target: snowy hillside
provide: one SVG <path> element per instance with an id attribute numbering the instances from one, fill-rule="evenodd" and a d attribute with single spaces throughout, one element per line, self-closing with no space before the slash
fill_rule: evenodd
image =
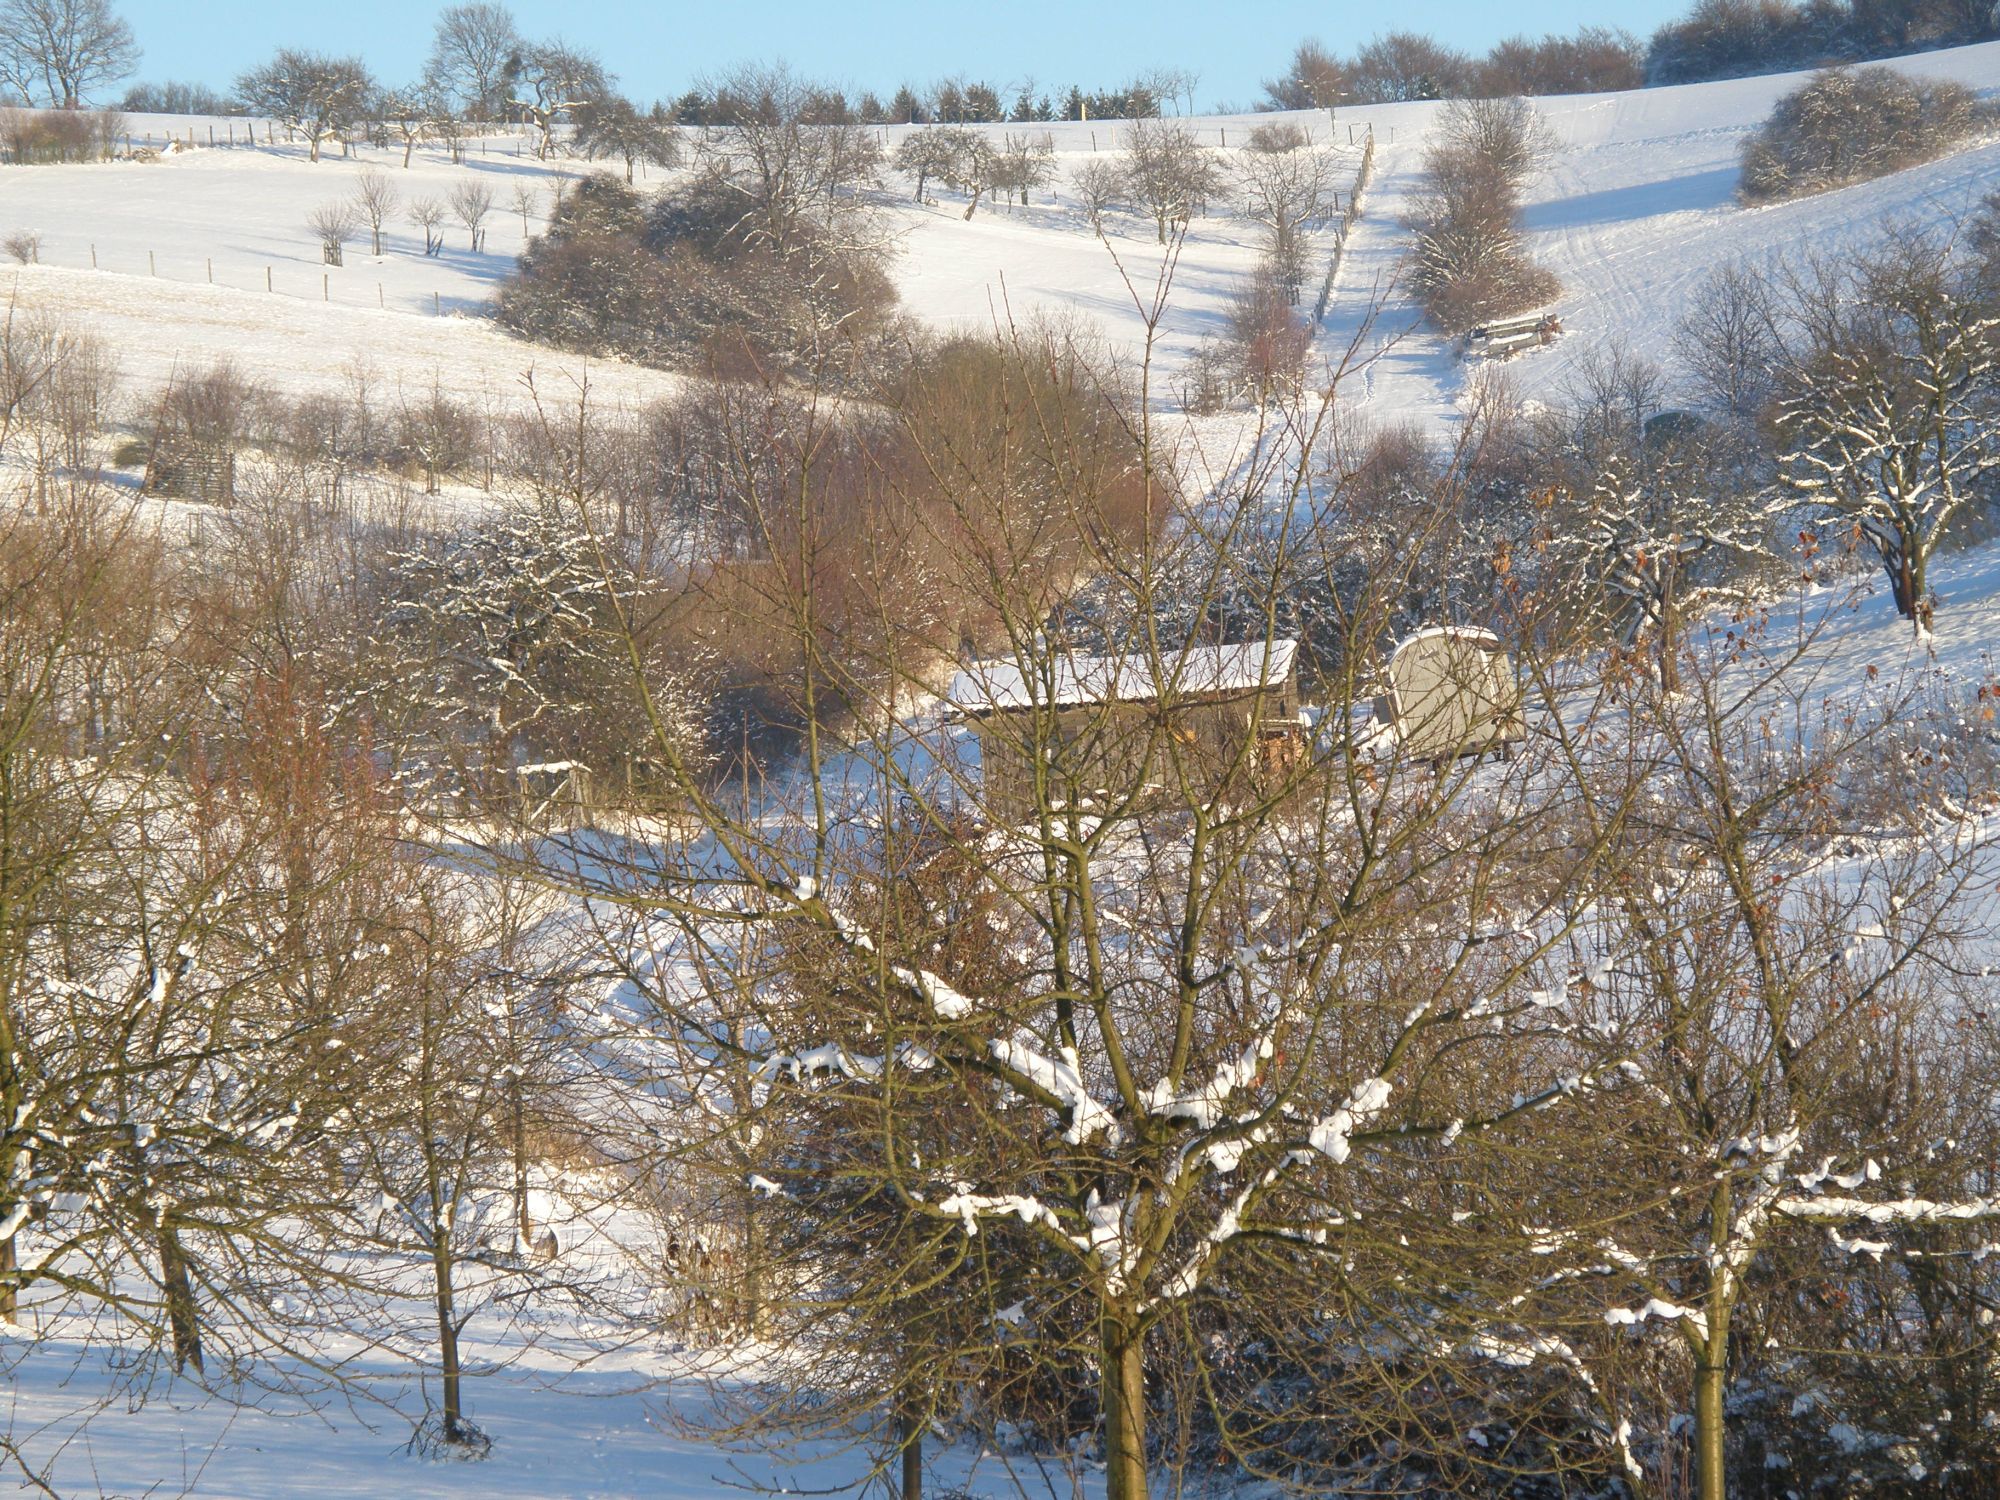
<path id="1" fill-rule="evenodd" d="M 473 143 L 461 167 L 425 146 L 405 172 L 399 147 L 309 163 L 303 146 L 195 149 L 149 163 L 37 168 L 0 173 L 0 232 L 38 231 L 44 264 L 3 273 L 19 305 L 63 307 L 113 336 L 140 381 L 225 353 L 256 378 L 301 387 L 364 369 L 388 385 L 444 388 L 470 400 L 511 398 L 523 369 L 575 373 L 583 362 L 520 344 L 475 321 L 480 308 L 545 213 L 557 178 L 601 167 L 535 160 L 514 136 Z M 1898 215 L 1959 213 L 2000 178 L 2000 142 L 1989 142 L 1880 181 L 1776 206 L 1744 209 L 1733 200 L 1737 148 L 1800 74 L 1538 101 L 1564 148 L 1528 194 L 1532 252 L 1561 278 L 1565 341 L 1510 368 L 1523 396 L 1558 387 L 1570 361 L 1606 340 L 1653 343 L 1717 264 L 1882 232 Z M 1081 317 L 1129 351 L 1140 346 L 1163 266 L 1150 221 L 1114 213 L 1102 243 L 1077 205 L 1070 178 L 1081 165 L 1118 148 L 1120 121 L 984 128 L 997 139 L 1024 128 L 1052 137 L 1060 174 L 1046 201 L 1023 208 L 984 202 L 969 222 L 954 195 L 916 205 L 893 173 L 884 184 L 902 247 L 895 268 L 907 310 L 937 326 L 985 328 L 1047 312 Z M 1372 312 L 1365 409 L 1383 419 L 1449 423 L 1464 392 L 1465 370 L 1402 298 L 1389 295 L 1409 239 L 1400 221 L 1437 105 L 1413 104 L 1343 109 L 1332 128 L 1336 145 L 1375 130 L 1376 178 L 1326 317 L 1321 353 L 1343 351 Z M 360 171 L 381 170 L 407 203 L 474 179 L 492 192 L 484 250 L 471 251 L 464 228 L 448 222 L 444 255 L 428 260 L 400 207 L 385 229 L 383 256 L 369 255 L 365 228 L 339 268 L 324 267 L 304 219 L 317 204 L 348 196 Z M 1219 204 L 1195 222 L 1176 265 L 1158 340 L 1169 375 L 1217 324 L 1257 257 L 1254 227 Z M 2000 43 L 1906 58 L 1907 71 L 1965 82 L 1986 98 L 2000 92 Z M 1203 142 L 1235 149 L 1254 125 L 1286 117 L 1326 140 L 1328 119 L 1318 112 L 1193 120 Z M 607 400 L 636 403 L 670 386 L 671 376 L 599 364 L 590 377 Z M 208 122 L 141 118 L 137 128 L 177 129 L 205 140 Z M 908 127 L 881 131 L 891 151 Z"/>

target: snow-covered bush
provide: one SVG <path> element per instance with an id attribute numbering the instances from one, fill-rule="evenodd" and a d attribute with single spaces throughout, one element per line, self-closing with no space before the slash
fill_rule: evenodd
<path id="1" fill-rule="evenodd" d="M 1919 79 L 1882 66 L 1856 70 L 1839 68 L 1823 71 L 1780 101 L 1769 118 L 1743 147 L 1740 192 L 1748 200 L 1772 200 L 1819 192 L 1883 175 L 1948 153 L 1993 117 L 1966 87 L 1953 81 Z"/>
<path id="2" fill-rule="evenodd" d="M 1552 150 L 1550 129 L 1525 99 L 1453 100 L 1439 115 L 1436 138 L 1425 154 L 1425 176 L 1409 218 L 1417 239 L 1411 283 L 1434 323 L 1449 333 L 1463 332 L 1487 319 L 1531 309 L 1552 300 L 1560 288 L 1554 276 L 1528 259 L 1519 221 L 1521 189 Z"/>

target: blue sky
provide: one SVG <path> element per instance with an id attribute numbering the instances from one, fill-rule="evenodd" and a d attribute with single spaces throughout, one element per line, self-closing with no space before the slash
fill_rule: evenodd
<path id="1" fill-rule="evenodd" d="M 1316 3 L 1188 3 L 1184 0 L 987 0 L 978 4 L 916 3 L 912 0 L 768 0 L 755 4 L 572 4 L 525 0 L 511 7 L 528 35 L 559 35 L 599 51 L 626 90 L 643 101 L 681 93 L 693 78 L 747 60 L 786 60 L 804 74 L 881 90 L 958 73 L 1003 84 L 1031 77 L 1045 88 L 1110 85 L 1152 65 L 1191 67 L 1201 75 L 1197 98 L 1203 109 L 1219 101 L 1248 104 L 1301 37 L 1316 35 L 1338 51 L 1348 50 L 1387 26 L 1425 31 L 1474 51 L 1507 35 L 1571 29 L 1585 23 L 1622 25 L 1644 38 L 1663 21 L 1686 10 L 1689 0 L 1630 0 L 1615 7 L 1583 0 L 1416 0 L 1383 9 Z M 113 0 L 133 25 L 145 53 L 138 77 L 205 82 L 220 88 L 280 45 L 361 54 L 385 83 L 414 77 L 425 54 L 438 5 L 397 0 L 346 0 L 324 6 Z"/>

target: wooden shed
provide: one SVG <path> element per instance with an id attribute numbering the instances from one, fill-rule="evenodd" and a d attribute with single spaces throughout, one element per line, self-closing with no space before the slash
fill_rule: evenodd
<path id="1" fill-rule="evenodd" d="M 1387 691 L 1377 713 L 1394 727 L 1402 752 L 1417 759 L 1444 760 L 1498 750 L 1507 755 L 1525 736 L 1523 694 L 1511 659 L 1499 637 L 1486 630 L 1442 626 L 1423 629 L 1399 643 L 1389 661 Z"/>
<path id="2" fill-rule="evenodd" d="M 235 456 L 227 442 L 202 442 L 177 434 L 157 437 L 148 452 L 143 487 L 148 491 L 224 506 L 234 503 Z"/>
<path id="3" fill-rule="evenodd" d="M 1260 779 L 1282 774 L 1295 764 L 1306 745 L 1297 680 L 1297 642 L 1285 639 L 1214 646 L 1192 646 L 1165 653 L 1157 665 L 1144 656 L 1061 656 L 1030 662 L 980 661 L 961 670 L 946 694 L 951 708 L 977 735 L 986 812 L 998 823 L 1029 817 L 1038 805 L 1103 805 L 1141 787 L 1163 788 L 1192 773 L 1206 793 L 1221 789 L 1225 777 L 1244 772 Z"/>

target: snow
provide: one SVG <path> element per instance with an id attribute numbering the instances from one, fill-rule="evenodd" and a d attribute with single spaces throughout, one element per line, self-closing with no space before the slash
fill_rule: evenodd
<path id="1" fill-rule="evenodd" d="M 1232 693 L 1272 688 L 1286 681 L 1294 667 L 1297 641 L 1280 639 L 1215 646 L 1194 645 L 1164 654 L 1160 663 L 1166 681 L 1156 680 L 1151 663 L 1141 656 L 1108 657 L 1078 656 L 1054 662 L 1054 681 L 1031 680 L 1017 663 L 985 660 L 971 664 L 948 687 L 946 699 L 958 713 L 971 713 L 1113 701 L 1147 701 L 1169 692 L 1181 695 Z"/>
<path id="2" fill-rule="evenodd" d="M 1368 1079 L 1354 1087 L 1346 1104 L 1326 1119 L 1316 1123 L 1308 1134 L 1309 1145 L 1336 1164 L 1345 1163 L 1351 1151 L 1351 1137 L 1358 1130 L 1365 1128 L 1386 1106 L 1391 1094 L 1391 1084 L 1386 1080 L 1378 1077 Z"/>

